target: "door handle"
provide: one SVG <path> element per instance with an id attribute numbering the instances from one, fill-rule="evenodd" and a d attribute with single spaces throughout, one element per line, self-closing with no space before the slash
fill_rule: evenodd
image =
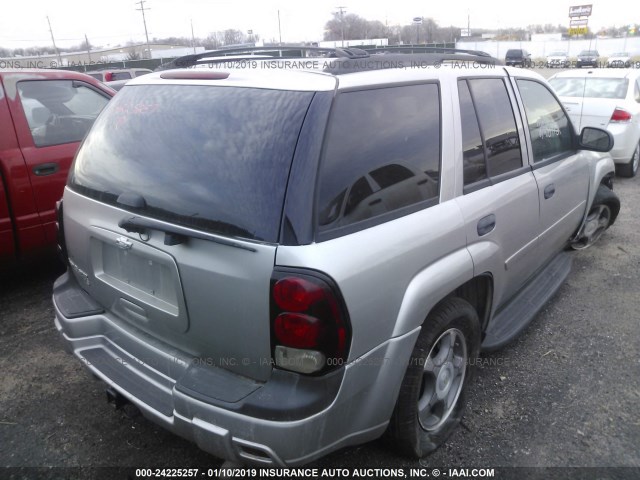
<path id="1" fill-rule="evenodd" d="M 50 175 L 56 173 L 59 169 L 59 165 L 56 163 L 46 163 L 35 166 L 33 169 L 33 173 L 37 176 L 45 176 Z"/>
<path id="2" fill-rule="evenodd" d="M 494 214 L 489 214 L 491 215 L 486 216 L 479 220 L 477 227 L 477 232 L 479 236 L 483 236 L 489 233 L 494 230 L 496 223 L 496 218 Z"/>
<path id="3" fill-rule="evenodd" d="M 549 184 L 551 185 L 546 186 L 544 190 L 544 198 L 547 199 L 551 198 L 555 193 L 555 185 L 553 184 Z"/>

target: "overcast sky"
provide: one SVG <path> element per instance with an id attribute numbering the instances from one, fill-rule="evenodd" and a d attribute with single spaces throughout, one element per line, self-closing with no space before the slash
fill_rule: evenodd
<path id="1" fill-rule="evenodd" d="M 223 0 L 147 0 L 145 4 L 149 37 L 191 36 L 191 19 L 196 37 L 206 37 L 210 32 L 232 28 L 246 32 L 250 29 L 265 40 L 278 39 L 278 9 L 280 13 L 282 38 L 284 42 L 322 40 L 324 26 L 338 6 L 345 6 L 347 13 L 354 13 L 370 20 L 379 20 L 389 25 L 408 24 L 414 16 L 433 17 L 440 26 L 466 27 L 468 12 L 471 20 L 471 27 L 492 29 L 550 23 L 568 25 L 568 10 L 570 5 L 580 5 L 588 2 L 553 0 L 534 0 L 529 8 L 525 2 L 454 0 L 407 1 L 399 0 L 378 1 L 366 0 L 260 0 L 231 1 Z M 145 39 L 141 15 L 134 0 L 81 1 L 77 0 L 4 0 L 0 20 L 0 47 L 13 48 L 52 44 L 45 16 L 49 16 L 58 46 L 67 47 L 81 42 L 86 34 L 93 45 L 109 46 Z M 593 1 L 593 14 L 588 23 L 594 29 L 612 25 L 621 26 L 633 21 L 640 22 L 640 7 L 637 2 L 626 0 Z"/>

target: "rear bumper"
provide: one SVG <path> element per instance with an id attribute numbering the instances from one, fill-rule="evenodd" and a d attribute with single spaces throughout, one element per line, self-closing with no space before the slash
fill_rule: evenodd
<path id="1" fill-rule="evenodd" d="M 629 163 L 637 145 L 640 140 L 640 132 L 637 124 L 633 123 L 611 123 L 607 126 L 607 130 L 614 136 L 614 146 L 610 153 L 616 164 L 624 164 Z"/>
<path id="2" fill-rule="evenodd" d="M 83 361 L 89 370 L 137 406 L 144 416 L 180 436 L 193 441 L 202 449 L 216 456 L 232 461 L 265 465 L 290 466 L 303 464 L 339 448 L 368 441 L 378 437 L 385 431 L 419 329 L 387 341 L 357 360 L 324 377 L 310 378 L 275 369 L 267 382 L 255 382 L 172 349 L 97 307 L 66 273 L 56 283 L 54 290 L 55 324 L 68 350 Z"/>

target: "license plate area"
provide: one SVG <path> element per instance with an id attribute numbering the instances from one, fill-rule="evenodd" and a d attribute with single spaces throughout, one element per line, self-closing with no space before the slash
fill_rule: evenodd
<path id="1" fill-rule="evenodd" d="M 141 241 L 99 228 L 93 227 L 90 241 L 91 261 L 99 295 L 107 305 L 111 305 L 113 311 L 128 319 L 151 328 L 166 328 L 174 331 L 185 332 L 188 328 L 188 321 L 179 273 L 173 257 L 166 253 Z"/>

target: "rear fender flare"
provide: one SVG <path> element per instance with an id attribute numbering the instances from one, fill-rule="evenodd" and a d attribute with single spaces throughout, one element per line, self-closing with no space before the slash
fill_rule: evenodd
<path id="1" fill-rule="evenodd" d="M 405 291 L 393 332 L 391 337 L 397 337 L 405 334 L 421 326 L 428 314 L 435 305 L 457 288 L 473 278 L 474 266 L 469 250 L 465 248 L 453 252 L 420 271 L 413 277 Z"/>

